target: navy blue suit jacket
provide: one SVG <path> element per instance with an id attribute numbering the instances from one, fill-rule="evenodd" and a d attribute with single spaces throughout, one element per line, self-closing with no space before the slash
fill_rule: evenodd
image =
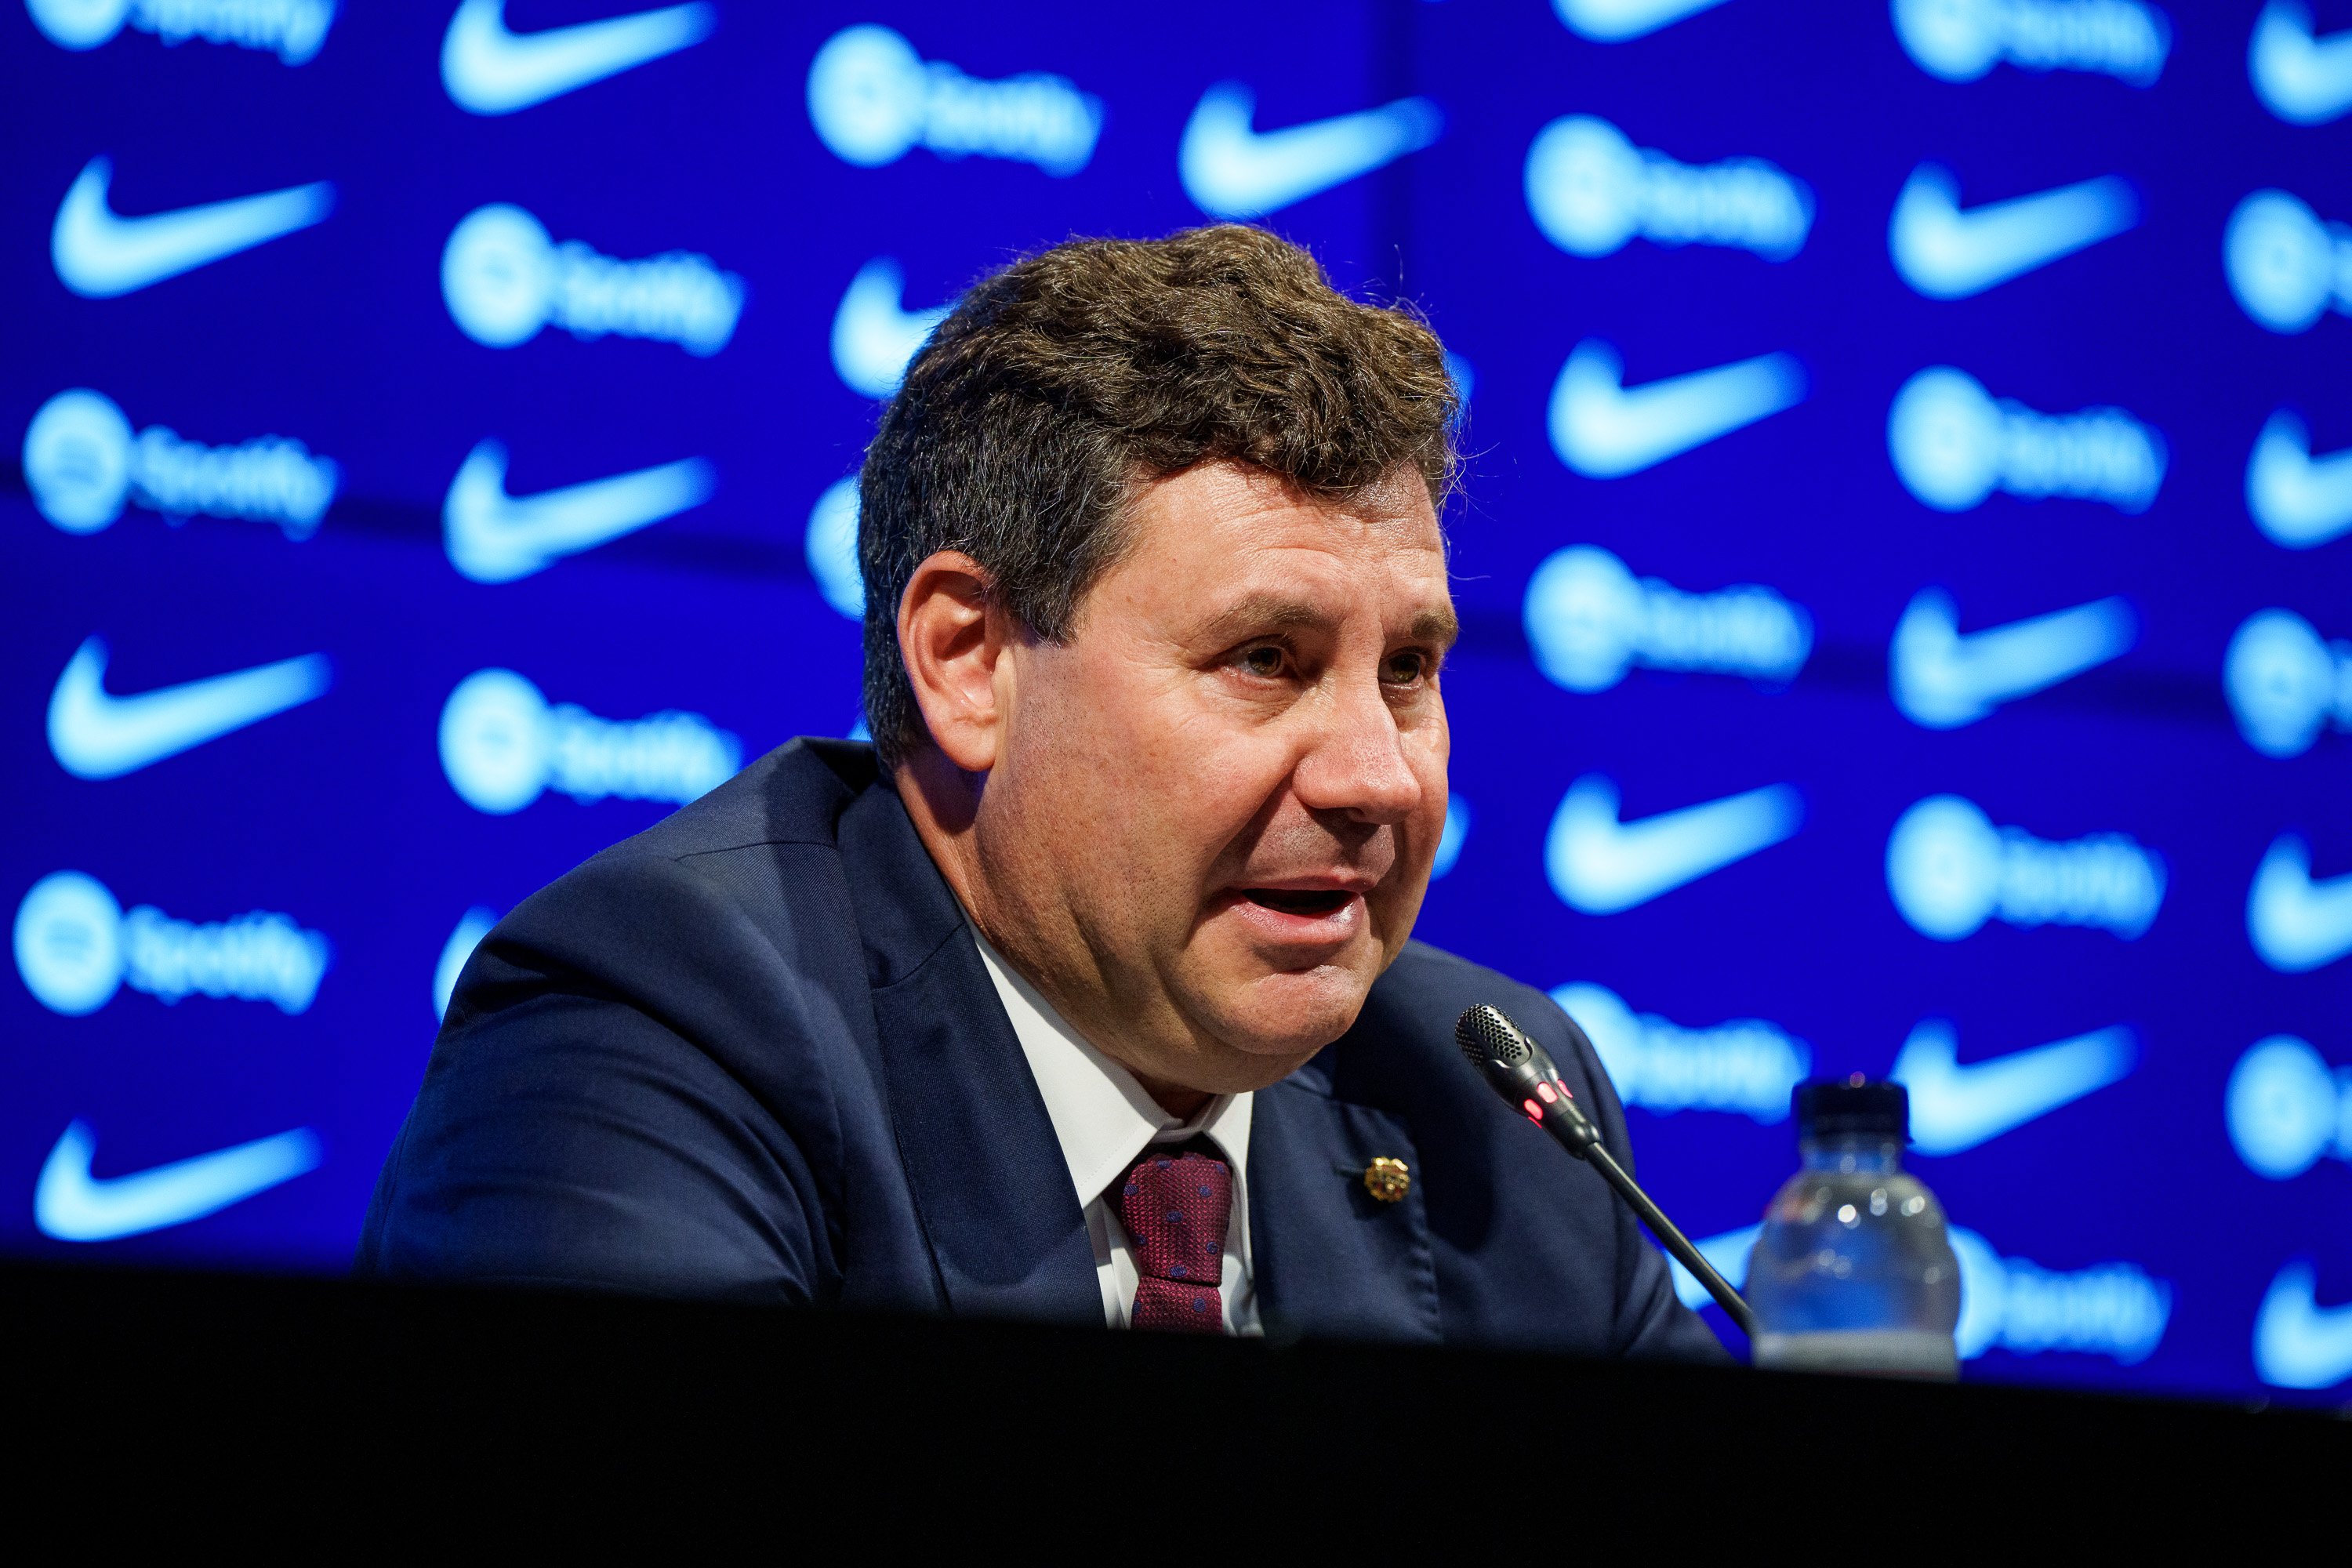
<path id="1" fill-rule="evenodd" d="M 1048 1116 L 963 915 L 867 746 L 801 740 L 774 752 L 713 793 L 543 889 L 499 923 L 465 967 L 420 1092 L 381 1177 L 358 1254 L 361 1271 L 380 1276 L 542 1283 L 750 1300 L 1102 1323 L 1089 1235 Z M 1381 976 L 1349 1033 L 1255 1102 L 1248 1187 L 1255 1289 L 1267 1332 L 1541 1345 L 1586 1353 L 1721 1355 L 1707 1328 L 1675 1299 L 1664 1261 L 1598 1176 L 1502 1104 L 1457 1057 L 1452 1026 L 1465 1006 L 1493 1001 L 1542 1040 L 1622 1162 L 1631 1163 L 1622 1110 L 1583 1034 L 1542 994 L 1417 942 Z M 1407 1162 L 1413 1180 L 1402 1202 L 1375 1202 L 1360 1173 L 1382 1154 Z"/>

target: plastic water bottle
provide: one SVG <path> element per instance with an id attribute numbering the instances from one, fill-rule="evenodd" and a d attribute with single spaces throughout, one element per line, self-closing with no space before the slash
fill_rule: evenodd
<path id="1" fill-rule="evenodd" d="M 1958 1375 L 1955 1331 L 1959 1308 L 1959 1271 L 1938 1200 L 1901 1165 L 1907 1132 L 1907 1092 L 1898 1084 L 1865 1081 L 1858 1075 L 1847 1082 L 1803 1084 L 1795 1094 L 1802 1165 L 1772 1199 L 1750 1261 L 1746 1295 L 1759 1325 L 1752 1348 L 1755 1365 L 1786 1370 L 1870 1373 L 1949 1380 Z"/>

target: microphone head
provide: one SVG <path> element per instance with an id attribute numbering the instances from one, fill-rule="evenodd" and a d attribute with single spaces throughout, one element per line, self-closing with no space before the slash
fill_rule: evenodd
<path id="1" fill-rule="evenodd" d="M 1480 1004 L 1465 1011 L 1456 1022 L 1455 1042 L 1473 1065 L 1483 1071 L 1494 1064 L 1507 1068 L 1518 1067 L 1531 1056 L 1533 1048 L 1522 1032 L 1492 1005 Z"/>
<path id="2" fill-rule="evenodd" d="M 1579 1160 L 1589 1160 L 1602 1136 L 1576 1103 L 1548 1052 L 1496 1007 L 1482 1004 L 1470 1007 L 1456 1020 L 1455 1043 L 1492 1089 L 1506 1102 L 1518 1107 Z"/>

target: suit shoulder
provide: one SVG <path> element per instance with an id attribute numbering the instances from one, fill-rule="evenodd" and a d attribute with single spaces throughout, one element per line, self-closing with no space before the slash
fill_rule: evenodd
<path id="1" fill-rule="evenodd" d="M 1483 1002 L 1492 1005 L 1531 1027 L 1558 1010 L 1549 996 L 1535 987 L 1444 950 L 1419 941 L 1411 941 L 1373 987 L 1373 997 L 1393 1006 L 1402 1006 L 1418 1017 L 1443 1017 L 1449 1040 L 1452 1025 L 1462 1012 Z"/>
<path id="2" fill-rule="evenodd" d="M 784 743 L 748 765 L 730 779 L 648 828 L 607 848 L 590 861 L 648 858 L 674 859 L 766 844 L 835 845 L 841 815 L 860 794 L 880 782 L 879 767 L 870 744 L 802 737 Z"/>
<path id="3" fill-rule="evenodd" d="M 531 894 L 493 927 L 461 973 L 448 1017 L 452 1027 L 552 991 L 587 988 L 666 1016 L 681 1005 L 670 989 L 706 989 L 709 973 L 845 977 L 863 974 L 855 914 L 837 837 L 838 817 L 858 794 L 852 784 L 861 761 L 872 784 L 871 749 L 832 742 L 794 742 L 761 758 L 726 784 L 654 826 L 598 854 Z M 747 982 L 724 993 L 763 995 L 763 988 Z"/>
<path id="4" fill-rule="evenodd" d="M 1297 1075 L 1302 1086 L 1377 1104 L 1429 1108 L 1432 1083 L 1450 1084 L 1479 1097 L 1473 1076 L 1462 1074 L 1454 1038 L 1454 1027 L 1463 1012 L 1482 1003 L 1496 1005 L 1555 1051 L 1574 1058 L 1565 1016 L 1544 994 L 1496 971 L 1423 942 L 1411 941 L 1374 984 L 1353 1026 Z"/>
<path id="5" fill-rule="evenodd" d="M 1349 1038 L 1381 1037 L 1415 1054 L 1454 1055 L 1454 1028 L 1463 1013 L 1481 1003 L 1495 1006 L 1552 1053 L 1562 1070 L 1573 1074 L 1587 1068 L 1597 1077 L 1601 1068 L 1587 1035 L 1547 993 L 1496 970 L 1415 940 L 1373 986 L 1358 1026 Z"/>

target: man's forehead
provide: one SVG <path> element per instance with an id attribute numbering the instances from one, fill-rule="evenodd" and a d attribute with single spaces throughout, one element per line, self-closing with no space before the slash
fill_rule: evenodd
<path id="1" fill-rule="evenodd" d="M 1136 531 L 1115 574 L 1128 578 L 1126 596 L 1139 594 L 1163 626 L 1189 640 L 1229 629 L 1240 632 L 1334 624 L 1362 614 L 1370 595 L 1384 626 L 1450 641 L 1453 624 L 1443 539 L 1424 483 L 1408 469 L 1380 486 L 1343 499 L 1319 498 L 1264 472 L 1226 465 L 1205 465 L 1147 486 L 1129 517 Z"/>
<path id="2" fill-rule="evenodd" d="M 1303 536 L 1371 534 L 1396 536 L 1388 542 L 1443 550 L 1443 538 L 1426 483 L 1415 468 L 1400 467 L 1372 484 L 1343 496 L 1321 496 L 1269 471 L 1228 462 L 1212 462 L 1145 482 L 1132 500 L 1130 517 L 1145 525 L 1164 521 L 1192 528 L 1213 527 L 1238 533 L 1277 533 Z"/>
<path id="3" fill-rule="evenodd" d="M 1130 513 L 1132 552 L 1155 558 L 1163 569 L 1230 580 L 1255 569 L 1270 573 L 1368 568 L 1407 577 L 1444 578 L 1444 540 L 1424 483 L 1409 469 L 1348 497 L 1318 497 L 1276 476 L 1227 464 L 1211 464 L 1156 481 L 1139 496 Z"/>

